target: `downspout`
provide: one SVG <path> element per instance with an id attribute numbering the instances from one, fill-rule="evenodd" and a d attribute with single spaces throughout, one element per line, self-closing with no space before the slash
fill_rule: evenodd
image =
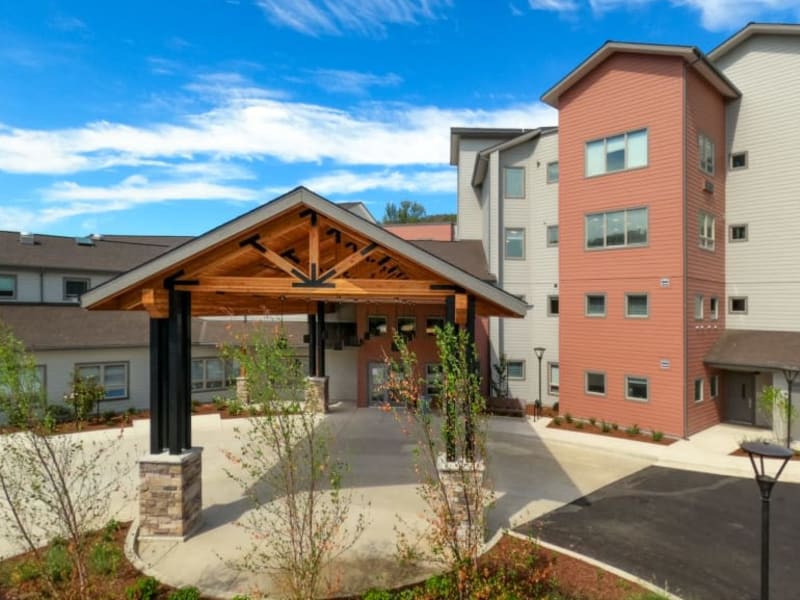
<path id="1" fill-rule="evenodd" d="M 682 251 L 683 285 L 682 323 L 683 335 L 683 365 L 684 369 L 683 384 L 683 437 L 688 439 L 689 420 L 688 409 L 689 405 L 688 388 L 689 375 L 688 366 L 688 326 L 687 315 L 689 308 L 688 300 L 689 296 L 688 289 L 688 246 L 689 242 L 688 207 L 688 188 L 687 179 L 688 175 L 687 162 L 688 151 L 687 118 L 687 81 L 689 65 L 684 61 L 682 82 L 683 90 L 683 112 L 682 117 L 683 125 L 682 184 L 683 237 Z"/>
<path id="2" fill-rule="evenodd" d="M 498 284 L 501 289 L 504 289 L 504 249 L 503 245 L 505 237 L 503 228 L 504 226 L 504 204 L 502 200 L 504 195 L 503 183 L 500 173 L 500 159 L 499 152 L 495 152 L 496 157 L 497 185 L 498 192 L 497 196 L 498 214 L 498 234 L 497 238 L 498 252 Z M 504 318 L 498 318 L 498 345 L 500 352 L 499 356 L 505 354 L 504 345 Z"/>

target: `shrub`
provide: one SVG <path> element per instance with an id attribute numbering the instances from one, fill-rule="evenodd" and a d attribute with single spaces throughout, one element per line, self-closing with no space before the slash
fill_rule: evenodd
<path id="1" fill-rule="evenodd" d="M 196 412 L 199 408 L 201 404 L 202 403 L 198 400 L 194 399 L 191 402 L 191 407 L 192 412 Z"/>
<path id="2" fill-rule="evenodd" d="M 575 421 L 574 424 L 575 429 L 576 429 L 580 430 L 584 428 L 584 422 L 582 421 Z"/>
<path id="3" fill-rule="evenodd" d="M 191 586 L 178 589 L 169 594 L 168 600 L 200 600 L 200 591 L 195 587 Z"/>
<path id="4" fill-rule="evenodd" d="M 658 442 L 662 440 L 664 435 L 663 432 L 657 431 L 652 431 L 652 437 L 653 441 Z"/>
<path id="5" fill-rule="evenodd" d="M 41 576 L 41 569 L 37 562 L 30 560 L 26 560 L 19 563 L 13 570 L 10 576 L 12 584 L 16 585 L 37 579 Z"/>
<path id="6" fill-rule="evenodd" d="M 114 538 L 116 533 L 120 530 L 121 526 L 117 520 L 113 518 L 107 522 L 103 529 L 103 540 L 107 542 L 112 542 Z"/>
<path id="7" fill-rule="evenodd" d="M 230 416 L 237 416 L 241 415 L 243 411 L 243 407 L 242 403 L 236 400 L 232 400 L 227 403 L 227 411 Z"/>
<path id="8" fill-rule="evenodd" d="M 552 419 L 552 423 L 556 426 L 560 427 L 562 424 L 562 418 L 558 416 L 557 416 Z"/>
<path id="9" fill-rule="evenodd" d="M 570 413 L 566 413 L 565 418 L 566 423 L 571 424 L 572 424 L 574 419 Z"/>
<path id="10" fill-rule="evenodd" d="M 611 425 L 611 429 L 614 431 L 618 431 L 619 427 L 620 426 L 616 423 L 612 423 Z"/>
<path id="11" fill-rule="evenodd" d="M 361 600 L 393 600 L 394 596 L 392 592 L 384 590 L 379 590 L 373 589 L 366 592 Z"/>
<path id="12" fill-rule="evenodd" d="M 226 399 L 221 396 L 214 396 L 212 399 L 212 403 L 214 407 L 217 411 L 222 411 L 225 407 L 227 403 Z"/>
<path id="13" fill-rule="evenodd" d="M 634 424 L 629 427 L 625 429 L 625 433 L 630 436 L 635 436 L 639 434 L 640 433 L 640 429 L 638 425 Z"/>
<path id="14" fill-rule="evenodd" d="M 116 412 L 112 410 L 107 410 L 102 413 L 102 420 L 107 424 L 108 424 L 112 423 L 117 416 Z"/>
<path id="15" fill-rule="evenodd" d="M 103 541 L 96 544 L 91 548 L 89 556 L 89 564 L 93 572 L 99 575 L 113 575 L 117 573 L 119 567 L 122 562 L 122 553 L 118 547 L 112 543 Z"/>
<path id="16" fill-rule="evenodd" d="M 54 583 L 63 582 L 70 579 L 72 572 L 72 563 L 66 541 L 62 539 L 56 539 L 51 544 L 45 557 L 44 566 L 44 570 L 47 577 Z"/>
<path id="17" fill-rule="evenodd" d="M 552 406 L 552 408 L 553 412 L 558 413 L 559 411 L 559 402 L 557 401 L 555 401 Z"/>
<path id="18" fill-rule="evenodd" d="M 246 595 L 241 594 L 237 594 L 231 599 L 234 600 L 250 600 L 250 597 Z"/>
<path id="19" fill-rule="evenodd" d="M 601 424 L 601 428 L 602 432 L 607 433 L 611 431 L 611 425 L 603 420 Z"/>
<path id="20" fill-rule="evenodd" d="M 589 418 L 589 423 L 593 426 L 597 425 L 596 424 L 596 418 L 592 417 Z"/>
<path id="21" fill-rule="evenodd" d="M 67 406 L 60 404 L 49 405 L 46 410 L 47 416 L 55 420 L 55 422 L 60 423 L 66 422 L 71 420 L 73 416 L 72 411 Z"/>
<path id="22" fill-rule="evenodd" d="M 87 377 L 81 376 L 80 372 L 76 369 L 71 375 L 70 382 L 70 389 L 64 396 L 64 401 L 72 407 L 74 419 L 79 430 L 81 428 L 81 424 L 87 419 L 96 405 L 104 399 L 105 395 L 104 389 L 96 377 Z"/>
<path id="23" fill-rule="evenodd" d="M 125 593 L 127 600 L 152 600 L 156 598 L 159 585 L 157 580 L 153 577 L 148 576 L 138 578 L 133 584 L 126 588 Z"/>

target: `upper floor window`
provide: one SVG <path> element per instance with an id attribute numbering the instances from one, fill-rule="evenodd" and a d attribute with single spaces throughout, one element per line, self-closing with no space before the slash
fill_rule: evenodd
<path id="1" fill-rule="evenodd" d="M 436 328 L 443 329 L 445 322 L 445 318 L 436 316 L 438 317 L 426 317 L 426 334 L 429 335 L 434 336 L 436 332 Z"/>
<path id="2" fill-rule="evenodd" d="M 715 170 L 715 144 L 709 137 L 701 133 L 698 138 L 699 152 L 699 163 L 700 169 L 710 175 L 713 175 Z"/>
<path id="3" fill-rule="evenodd" d="M 648 162 L 648 133 L 646 129 L 642 129 L 610 137 L 592 141 L 586 143 L 586 176 L 600 175 L 606 173 L 646 166 Z"/>
<path id="4" fill-rule="evenodd" d="M 546 232 L 546 242 L 547 246 L 558 246 L 559 240 L 559 229 L 558 225 L 548 225 Z"/>
<path id="5" fill-rule="evenodd" d="M 711 320 L 718 320 L 719 316 L 719 301 L 717 297 L 711 297 L 709 301 L 709 311 Z"/>
<path id="6" fill-rule="evenodd" d="M 626 293 L 626 317 L 633 318 L 645 318 L 649 316 L 649 306 L 648 295 L 645 293 Z"/>
<path id="7" fill-rule="evenodd" d="M 747 297 L 729 297 L 729 313 L 734 314 L 747 314 L 748 310 L 747 303 Z"/>
<path id="8" fill-rule="evenodd" d="M 5 274 L 0 274 L 0 300 L 7 299 L 12 299 L 16 298 L 16 293 L 17 281 L 15 275 Z"/>
<path id="9" fill-rule="evenodd" d="M 648 213 L 646 208 L 641 208 L 586 215 L 585 219 L 586 235 L 586 248 L 597 248 L 643 245 L 648 242 Z"/>
<path id="10" fill-rule="evenodd" d="M 587 294 L 585 297 L 585 315 L 595 317 L 604 317 L 606 314 L 606 294 Z"/>
<path id="11" fill-rule="evenodd" d="M 89 289 L 90 280 L 86 278 L 64 278 L 63 283 L 63 300 L 79 300 L 81 295 Z"/>
<path id="12" fill-rule="evenodd" d="M 558 161 L 556 161 L 547 163 L 546 168 L 546 183 L 557 183 L 559 179 L 559 165 Z"/>
<path id="13" fill-rule="evenodd" d="M 729 225 L 729 237 L 730 241 L 734 242 L 743 241 L 747 241 L 748 237 L 748 229 L 747 224 L 738 224 L 734 225 Z"/>
<path id="14" fill-rule="evenodd" d="M 417 321 L 415 316 L 399 316 L 397 319 L 397 332 L 407 341 L 412 340 L 416 334 L 416 327 Z"/>
<path id="15" fill-rule="evenodd" d="M 525 230 L 521 228 L 507 228 L 505 231 L 505 258 L 510 259 L 524 259 L 525 255 Z"/>
<path id="16" fill-rule="evenodd" d="M 695 320 L 702 320 L 704 315 L 704 299 L 703 295 L 695 295 L 694 314 Z"/>
<path id="17" fill-rule="evenodd" d="M 747 168 L 748 164 L 748 154 L 745 150 L 745 152 L 739 152 L 731 153 L 730 158 L 730 169 L 733 170 L 743 169 Z"/>
<path id="18" fill-rule="evenodd" d="M 707 213 L 700 213 L 699 218 L 699 247 L 709 250 L 714 250 L 715 246 L 715 217 Z"/>
<path id="19" fill-rule="evenodd" d="M 547 312 L 548 316 L 559 316 L 559 295 L 553 295 L 548 297 L 548 307 Z"/>
<path id="20" fill-rule="evenodd" d="M 525 171 L 523 167 L 506 167 L 504 170 L 504 198 L 525 198 Z"/>

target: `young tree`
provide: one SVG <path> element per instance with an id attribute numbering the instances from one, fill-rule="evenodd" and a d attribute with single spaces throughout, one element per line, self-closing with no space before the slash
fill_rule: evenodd
<path id="1" fill-rule="evenodd" d="M 429 528 L 425 540 L 433 558 L 442 561 L 456 575 L 460 597 L 469 598 L 472 585 L 477 579 L 477 556 L 484 537 L 484 510 L 491 497 L 491 491 L 485 483 L 487 421 L 485 415 L 485 401 L 480 391 L 480 377 L 477 372 L 475 348 L 467 333 L 448 324 L 443 328 L 436 328 L 436 339 L 441 369 L 438 385 L 438 397 L 443 415 L 435 416 L 417 404 L 423 379 L 419 373 L 416 355 L 410 350 L 404 338 L 396 334 L 393 339 L 398 351 L 397 358 L 387 357 L 389 372 L 387 385 L 408 408 L 401 417 L 406 420 L 406 429 L 412 432 L 416 440 L 415 467 L 420 479 L 419 494 L 428 507 Z M 410 547 L 407 539 L 401 537 L 401 550 L 407 551 Z"/>
<path id="2" fill-rule="evenodd" d="M 272 574 L 292 599 L 309 600 L 332 588 L 333 582 L 325 573 L 334 559 L 354 544 L 367 524 L 362 513 L 348 526 L 352 498 L 341 488 L 346 465 L 332 455 L 332 432 L 315 409 L 316 404 L 301 365 L 294 355 L 284 331 L 279 328 L 274 332 L 258 329 L 238 340 L 239 345 L 226 347 L 223 354 L 240 362 L 246 374 L 248 391 L 254 411 L 246 427 L 237 428 L 236 435 L 241 445 L 241 455 L 229 453 L 228 457 L 236 468 L 228 471 L 229 476 L 240 485 L 252 502 L 254 508 L 246 514 L 241 523 L 251 534 L 251 546 L 234 566 L 251 572 Z"/>
<path id="3" fill-rule="evenodd" d="M 382 220 L 384 224 L 397 224 L 422 222 L 425 218 L 426 210 L 423 205 L 413 201 L 407 200 L 403 200 L 398 206 L 391 202 L 386 204 L 384 216 Z"/>

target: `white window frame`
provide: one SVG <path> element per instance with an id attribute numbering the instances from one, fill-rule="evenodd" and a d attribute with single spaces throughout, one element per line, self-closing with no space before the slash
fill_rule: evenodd
<path id="1" fill-rule="evenodd" d="M 729 242 L 734 243 L 739 243 L 748 241 L 749 237 L 749 226 L 745 223 L 738 223 L 729 225 L 728 230 L 729 234 L 728 236 Z M 734 230 L 739 229 L 743 229 L 744 237 L 738 238 L 734 237 Z"/>
<path id="2" fill-rule="evenodd" d="M 713 251 L 715 250 L 715 241 L 716 217 L 710 213 L 700 212 L 698 217 L 699 235 L 699 247 L 704 250 Z"/>
<path id="3" fill-rule="evenodd" d="M 587 395 L 600 396 L 607 396 L 607 376 L 605 372 L 595 371 L 584 371 L 584 391 Z M 589 391 L 589 375 L 601 375 L 603 378 L 603 392 Z"/>
<path id="4" fill-rule="evenodd" d="M 696 294 L 694 297 L 694 319 L 698 321 L 702 321 L 704 317 L 704 296 L 701 294 Z"/>
<path id="5" fill-rule="evenodd" d="M 715 142 L 707 135 L 701 132 L 698 137 L 699 166 L 700 170 L 709 175 L 713 176 L 715 173 Z"/>
<path id="6" fill-rule="evenodd" d="M 78 301 L 82 293 L 89 290 L 91 286 L 91 280 L 87 277 L 62 277 L 62 293 L 64 301 Z M 67 293 L 67 287 L 68 283 L 73 283 L 75 282 L 85 283 L 86 287 L 86 290 L 80 294 L 76 295 Z"/>
<path id="7" fill-rule="evenodd" d="M 105 394 L 103 400 L 104 402 L 128 399 L 130 394 L 130 366 L 128 361 L 116 361 L 114 362 L 102 362 L 76 363 L 74 367 L 79 376 L 84 377 L 81 373 L 82 369 L 98 368 L 99 372 L 99 383 L 103 386 Z M 106 381 L 105 372 L 108 367 L 120 367 L 124 367 L 125 379 L 124 386 L 107 386 Z M 115 389 L 119 388 L 123 390 L 123 395 L 119 396 L 108 396 L 109 389 Z"/>
<path id="8" fill-rule="evenodd" d="M 192 392 L 199 392 L 225 390 L 229 388 L 235 381 L 238 374 L 238 370 L 233 362 L 218 356 L 202 357 L 192 358 L 191 365 L 192 369 L 191 374 L 190 384 Z M 219 361 L 222 367 L 222 384 L 213 386 L 209 385 L 208 366 L 208 361 Z M 202 371 L 203 375 L 200 387 L 195 387 L 194 370 L 194 363 L 202 363 Z"/>
<path id="9" fill-rule="evenodd" d="M 559 161 L 551 161 L 546 164 L 546 183 L 549 184 L 558 183 L 559 179 Z M 553 176 L 552 169 L 556 170 L 555 171 L 555 176 Z"/>
<path id="10" fill-rule="evenodd" d="M 547 300 L 547 315 L 551 317 L 558 317 L 560 313 L 560 304 L 559 295 L 548 295 Z M 558 311 L 554 312 L 552 310 L 552 302 L 554 298 L 558 304 Z"/>
<path id="11" fill-rule="evenodd" d="M 719 298 L 716 296 L 711 296 L 709 300 L 709 314 L 710 320 L 715 321 L 719 319 Z"/>
<path id="12" fill-rule="evenodd" d="M 519 166 L 506 166 L 503 170 L 503 197 L 509 199 L 524 199 L 526 196 L 525 167 Z M 509 172 L 517 172 L 521 172 L 521 178 L 522 186 L 521 195 L 517 195 L 509 193 L 508 176 Z"/>
<path id="13" fill-rule="evenodd" d="M 586 214 L 584 220 L 584 249 L 591 251 L 598 251 L 602 250 L 635 247 L 644 247 L 648 245 L 649 241 L 649 211 L 647 207 L 639 207 L 607 211 L 599 213 L 594 213 Z M 646 220 L 645 241 L 641 242 L 628 242 L 628 216 L 630 212 L 644 210 Z M 625 224 L 624 243 L 616 245 L 608 245 L 608 215 L 622 211 L 624 215 Z M 603 220 L 603 246 L 589 246 L 588 231 L 590 218 L 602 216 Z"/>
<path id="14" fill-rule="evenodd" d="M 0 278 L 7 279 L 11 281 L 11 287 L 12 287 L 10 295 L 4 295 L 0 296 L 0 302 L 9 300 L 13 300 L 17 299 L 18 293 L 18 280 L 16 274 L 8 273 L 0 273 Z"/>
<path id="15" fill-rule="evenodd" d="M 739 315 L 748 314 L 749 306 L 748 296 L 731 296 L 728 300 L 728 310 L 729 314 Z M 744 300 L 744 310 L 733 310 L 733 304 L 734 300 Z"/>
<path id="16" fill-rule="evenodd" d="M 699 403 L 703 402 L 704 398 L 704 378 L 694 378 L 694 402 Z"/>
<path id="17" fill-rule="evenodd" d="M 607 297 L 606 293 L 601 293 L 594 292 L 590 293 L 585 293 L 585 316 L 595 318 L 603 318 L 607 316 Z M 590 305 L 589 301 L 590 297 L 602 297 L 603 301 L 603 310 L 602 314 L 598 313 L 591 313 L 589 309 Z"/>
<path id="18" fill-rule="evenodd" d="M 635 375 L 625 375 L 625 399 L 638 402 L 649 402 L 649 378 L 643 376 Z M 629 386 L 631 380 L 636 380 L 639 382 L 643 382 L 646 387 L 646 392 L 644 398 L 629 395 Z"/>
<path id="19" fill-rule="evenodd" d="M 560 389 L 560 366 L 558 362 L 548 362 L 548 391 L 550 395 L 559 395 Z M 558 374 L 558 382 L 555 384 L 553 384 L 553 379 L 552 374 L 554 367 Z"/>
<path id="20" fill-rule="evenodd" d="M 639 128 L 621 133 L 587 141 L 584 150 L 584 172 L 586 177 L 595 177 L 635 169 L 646 168 L 649 164 L 649 132 L 648 128 Z M 643 131 L 645 135 L 645 161 L 642 165 L 629 166 L 629 159 L 630 155 L 628 147 L 628 142 L 630 135 L 641 133 Z M 616 138 L 624 135 L 624 165 L 622 169 L 608 170 L 608 140 Z M 600 142 L 603 146 L 603 152 L 605 159 L 604 169 L 600 172 L 589 174 L 589 147 Z"/>
<path id="21" fill-rule="evenodd" d="M 649 318 L 649 294 L 642 292 L 629 292 L 625 294 L 625 314 L 626 318 L 639 319 L 644 319 Z M 646 311 L 644 315 L 634 314 L 630 313 L 630 297 L 644 297 L 646 305 Z"/>
<path id="22" fill-rule="evenodd" d="M 525 260 L 526 250 L 526 232 L 525 228 L 514 227 L 504 228 L 504 258 L 507 260 Z M 522 256 L 509 256 L 508 251 L 508 237 L 510 232 L 521 232 L 522 236 Z"/>
<path id="23" fill-rule="evenodd" d="M 747 151 L 742 151 L 740 152 L 731 152 L 729 159 L 729 170 L 743 170 L 748 168 L 749 162 L 749 157 Z M 740 156 L 744 158 L 744 164 L 739 166 L 733 166 L 734 158 Z"/>
<path id="24" fill-rule="evenodd" d="M 719 393 L 719 374 L 712 376 L 709 381 L 709 398 L 714 399 L 718 397 Z"/>
<path id="25" fill-rule="evenodd" d="M 506 370 L 508 380 L 520 381 L 526 379 L 526 361 L 522 359 L 506 359 Z M 510 366 L 512 363 L 520 365 L 521 371 L 521 375 L 517 376 L 516 375 L 512 376 L 511 373 Z"/>
<path id="26" fill-rule="evenodd" d="M 557 247 L 559 244 L 559 227 L 556 223 L 556 225 L 548 225 L 546 228 L 546 247 Z M 551 241 L 551 235 L 550 235 L 552 231 L 555 231 L 555 242 Z"/>

